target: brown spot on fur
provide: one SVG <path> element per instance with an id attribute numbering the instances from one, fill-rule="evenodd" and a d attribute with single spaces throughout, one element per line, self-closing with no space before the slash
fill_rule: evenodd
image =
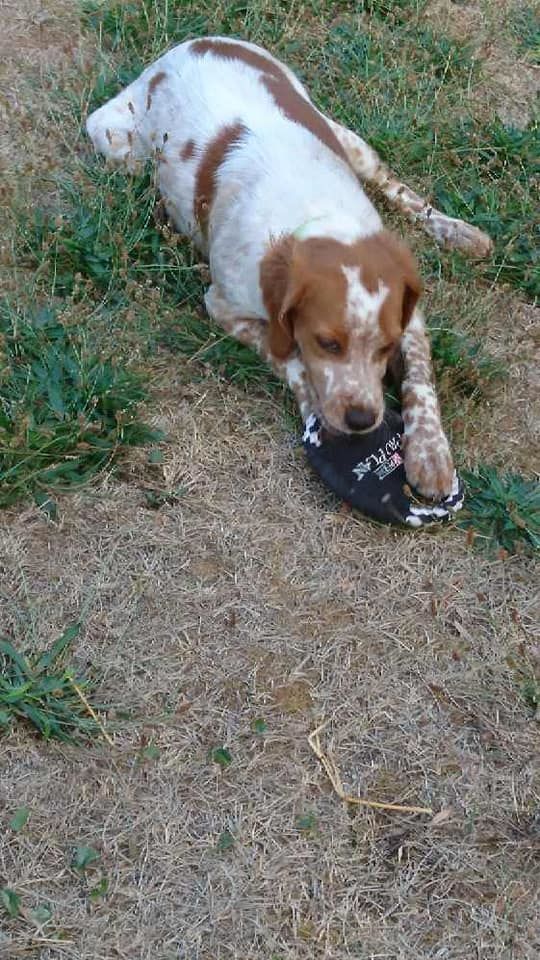
<path id="1" fill-rule="evenodd" d="M 130 100 L 128 103 L 128 108 L 130 112 L 134 115 L 135 113 L 135 111 L 133 103 Z"/>
<path id="2" fill-rule="evenodd" d="M 281 77 L 269 76 L 262 77 L 261 81 L 270 93 L 281 111 L 292 121 L 304 127 L 341 159 L 348 164 L 348 160 L 344 149 L 332 131 L 322 114 L 314 107 L 312 103 L 299 93 L 285 75 Z"/>
<path id="3" fill-rule="evenodd" d="M 149 82 L 148 86 L 146 108 L 148 112 L 151 108 L 152 102 L 152 96 L 155 91 L 159 85 L 161 83 L 166 79 L 167 75 L 164 71 L 159 71 L 153 76 Z"/>
<path id="4" fill-rule="evenodd" d="M 106 138 L 110 145 L 112 145 L 112 136 L 110 131 L 108 127 L 105 132 Z"/>
<path id="5" fill-rule="evenodd" d="M 191 45 L 191 51 L 197 55 L 202 55 L 209 53 L 224 59 L 237 59 L 258 70 L 263 73 L 277 77 L 285 77 L 284 72 L 278 64 L 258 51 L 251 49 L 238 42 L 207 38 L 194 41 Z"/>
<path id="6" fill-rule="evenodd" d="M 153 76 L 149 82 L 148 88 L 148 92 L 152 94 L 154 93 L 158 85 L 166 79 L 167 75 L 164 71 L 159 71 Z"/>
<path id="7" fill-rule="evenodd" d="M 223 127 L 217 135 L 208 144 L 203 154 L 196 174 L 194 204 L 194 215 L 200 226 L 204 235 L 207 230 L 208 222 L 216 188 L 217 176 L 219 168 L 226 158 L 247 132 L 247 128 L 241 123 L 237 122 Z"/>
<path id="8" fill-rule="evenodd" d="M 160 84 L 166 79 L 167 75 L 164 71 L 158 71 L 150 80 L 148 85 L 146 105 L 146 110 L 149 111 L 152 105 L 152 98 L 155 91 Z"/>
<path id="9" fill-rule="evenodd" d="M 271 354 L 276 358 L 285 359 L 294 348 L 294 336 L 292 312 L 295 293 L 292 281 L 292 255 L 295 241 L 291 235 L 287 235 L 272 243 L 263 257 L 260 265 L 259 278 L 263 301 L 270 320 L 269 337 L 269 346 Z"/>
<path id="10" fill-rule="evenodd" d="M 132 131 L 128 131 L 127 133 L 127 137 L 128 143 L 130 146 L 131 147 L 133 143 L 133 135 Z"/>
<path id="11" fill-rule="evenodd" d="M 291 236 L 286 236 L 270 246 L 261 262 L 260 273 L 260 284 L 264 303 L 270 319 L 269 334 L 270 352 L 281 361 L 291 354 L 295 346 L 295 327 L 300 323 L 315 330 L 322 324 L 321 332 L 325 338 L 336 340 L 346 346 L 347 334 L 344 324 L 347 285 L 341 266 L 341 256 L 346 246 L 328 238 L 314 238 L 303 241 L 296 240 Z"/>
<path id="12" fill-rule="evenodd" d="M 184 145 L 180 153 L 180 158 L 186 162 L 193 158 L 195 153 L 196 145 L 194 140 L 190 138 Z"/>
<path id="13" fill-rule="evenodd" d="M 288 118 L 304 127 L 338 156 L 348 164 L 346 153 L 322 114 L 315 108 L 311 101 L 298 92 L 281 66 L 262 54 L 239 43 L 212 39 L 201 39 L 191 44 L 191 51 L 199 55 L 210 53 L 217 57 L 239 60 L 262 73 L 261 81 L 273 98 L 277 106 Z"/>

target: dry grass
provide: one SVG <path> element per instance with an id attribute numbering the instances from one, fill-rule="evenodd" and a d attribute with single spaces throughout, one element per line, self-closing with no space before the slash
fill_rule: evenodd
<path id="1" fill-rule="evenodd" d="M 61 501 L 59 525 L 49 525 L 31 509 L 15 518 L 3 544 L 5 616 L 19 642 L 31 631 L 37 648 L 63 624 L 82 616 L 86 625 L 77 660 L 102 676 L 101 698 L 116 704 L 107 724 L 116 744 L 79 750 L 38 745 L 21 731 L 5 741 L 2 791 L 6 812 L 23 803 L 33 810 L 29 827 L 4 845 L 1 870 L 32 907 L 46 899 L 55 909 L 48 937 L 63 931 L 70 943 L 37 956 L 89 958 L 391 956 L 468 957 L 474 943 L 482 946 L 481 956 L 506 957 L 510 938 L 519 960 L 536 956 L 538 903 L 536 868 L 538 790 L 537 727 L 520 698 L 520 671 L 533 670 L 540 651 L 531 641 L 538 615 L 529 587 L 532 570 L 525 562 L 478 558 L 457 532 L 416 537 L 378 530 L 338 512 L 317 493 L 296 451 L 264 430 L 255 437 L 256 418 L 272 412 L 224 388 L 206 383 L 178 402 L 173 389 L 161 406 L 173 437 L 162 482 L 187 491 L 179 504 L 156 511 L 145 509 L 140 468 L 128 479 Z M 327 737 L 348 793 L 453 811 L 444 822 L 348 811 L 337 801 L 307 744 L 306 736 L 321 719 L 332 719 Z M 72 847 L 82 843 L 99 848 L 107 877 L 110 889 L 104 902 L 90 903 L 69 865 Z M 21 946 L 36 939 L 30 923 L 13 922 L 6 934 Z M 226 770 L 209 761 L 209 751 L 225 744 L 233 758 Z M 225 830 L 235 839 L 230 851 L 215 849 Z M 149 740 L 158 746 L 159 756 L 139 762 Z M 258 718 L 267 724 L 264 734 L 253 733 Z"/>
<path id="2" fill-rule="evenodd" d="M 18 640 L 28 632 L 28 590 L 37 646 L 86 609 L 86 631 L 78 656 L 103 675 L 103 696 L 133 715 L 133 726 L 122 722 L 113 755 L 107 748 L 79 751 L 42 747 L 19 735 L 5 744 L 5 808 L 26 803 L 33 809 L 30 828 L 6 847 L 3 870 L 32 905 L 44 899 L 54 903 L 56 924 L 74 941 L 49 955 L 80 958 L 182 956 L 251 956 L 376 955 L 435 956 L 442 942 L 458 958 L 478 939 L 494 956 L 513 930 L 519 933 L 516 956 L 533 958 L 535 909 L 536 737 L 507 659 L 524 665 L 539 652 L 522 641 L 533 633 L 535 619 L 526 564 L 477 560 L 459 534 L 411 538 L 369 527 L 323 506 L 295 452 L 264 434 L 255 440 L 253 418 L 269 411 L 209 384 L 177 402 L 173 391 L 162 407 L 174 440 L 163 468 L 165 484 L 187 489 L 181 505 L 147 511 L 135 479 L 61 502 L 59 527 L 51 527 L 31 511 L 21 516 L 4 543 L 9 617 Z M 351 819 L 336 801 L 306 745 L 306 735 L 320 718 L 333 716 L 333 749 L 349 791 L 454 809 L 452 818 L 440 825 L 361 814 Z M 99 847 L 110 884 L 107 900 L 90 909 L 68 862 L 78 842 Z M 226 743 L 234 761 L 224 773 L 207 760 L 209 749 Z M 158 744 L 160 757 L 137 766 L 136 758 L 150 737 Z M 317 817 L 314 835 L 305 836 L 294 824 L 308 811 Z M 234 847 L 223 855 L 214 849 L 225 829 L 235 837 Z M 251 732 L 257 717 L 268 725 L 262 737 Z M 16 932 L 22 944 L 32 937 L 22 922 Z M 227 429 L 216 436 L 216 416 Z M 68 780 L 67 798 L 57 785 Z"/>
<path id="3" fill-rule="evenodd" d="M 538 856 L 540 850 L 538 728 L 525 694 L 526 684 L 540 675 L 538 580 L 534 560 L 472 551 L 459 529 L 411 535 L 377 527 L 340 510 L 309 474 L 278 397 L 250 396 L 162 351 L 155 359 L 154 423 L 170 435 L 162 463 L 149 463 L 147 450 L 134 453 L 121 475 L 106 477 L 80 493 L 58 497 L 58 520 L 53 524 L 33 505 L 5 511 L 0 518 L 0 632 L 22 647 L 41 650 L 70 623 L 83 621 L 75 663 L 99 678 L 99 697 L 113 748 L 104 741 L 80 747 L 40 743 L 22 726 L 0 739 L 0 883 L 22 896 L 19 918 L 0 913 L 0 958 L 48 960 L 301 960 L 311 958 L 389 960 L 536 960 L 540 951 Z M 467 462 L 481 453 L 509 468 L 531 469 L 535 456 L 534 309 L 497 286 L 472 292 L 493 299 L 485 331 L 491 350 L 510 367 L 510 379 L 488 408 L 456 427 Z M 434 809 L 435 818 L 350 809 L 340 803 L 308 744 L 309 732 L 328 719 L 325 738 L 348 794 Z M 38 44 L 31 23 L 19 39 L 27 53 L 9 75 L 20 96 L 32 67 L 31 47 L 60 36 L 65 8 L 50 3 Z M 442 284 L 429 292 L 435 306 L 455 304 L 457 284 Z M 84 844 L 100 853 L 84 872 L 72 867 L 73 851 Z M 16 807 L 29 807 L 29 822 L 17 833 L 8 826 Z M 49 153 L 45 132 L 36 120 L 34 145 Z M 149 509 L 148 489 L 163 494 L 161 509 Z M 51 921 L 39 922 L 32 911 L 48 903 Z M 226 747 L 232 762 L 215 763 L 214 749 Z M 32 117 L 36 91 L 25 100 Z"/>
<path id="4" fill-rule="evenodd" d="M 493 0 L 469 0 L 465 3 L 456 3 L 451 0 L 429 0 L 425 13 L 427 21 L 440 31 L 472 45 L 482 65 L 484 80 L 474 88 L 474 99 L 481 98 L 492 115 L 496 113 L 504 123 L 520 128 L 526 126 L 533 116 L 540 88 L 540 68 L 531 63 L 519 48 L 511 29 L 512 19 L 525 5 L 509 0 L 494 3 Z M 538 5 L 532 2 L 529 9 L 538 15 Z"/>
<path id="5" fill-rule="evenodd" d="M 468 464 L 483 460 L 494 463 L 501 469 L 508 468 L 530 475 L 537 475 L 540 446 L 540 341 L 538 330 L 540 309 L 500 290 L 494 285 L 491 290 L 482 290 L 482 316 L 474 319 L 476 336 L 481 336 L 487 355 L 502 363 L 506 375 L 479 404 L 476 398 L 455 398 L 445 389 L 444 378 L 440 385 L 442 394 L 449 408 L 447 424 L 450 433 Z M 434 289 L 431 296 L 432 310 L 446 310 L 452 317 L 459 295 L 459 284 L 453 283 Z M 453 317 L 457 329 L 470 327 L 470 318 Z"/>

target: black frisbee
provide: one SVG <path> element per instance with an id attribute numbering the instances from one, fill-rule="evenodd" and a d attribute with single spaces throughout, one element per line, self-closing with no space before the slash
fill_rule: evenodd
<path id="1" fill-rule="evenodd" d="M 325 431 L 317 417 L 311 414 L 306 421 L 303 442 L 309 463 L 332 491 L 341 499 L 368 517 L 384 523 L 406 525 L 413 528 L 448 521 L 462 508 L 464 496 L 463 486 L 456 473 L 450 495 L 438 503 L 426 502 L 410 488 L 405 473 L 401 444 L 404 426 L 401 416 L 395 411 L 387 409 L 381 427 L 364 435 L 332 434 Z"/>

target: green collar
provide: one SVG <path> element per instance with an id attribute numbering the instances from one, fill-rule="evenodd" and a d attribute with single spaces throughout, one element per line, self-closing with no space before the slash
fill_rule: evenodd
<path id="1" fill-rule="evenodd" d="M 292 236 L 297 239 L 303 239 L 305 230 L 313 223 L 322 220 L 326 219 L 326 215 L 319 215 L 319 216 L 311 218 L 305 221 L 301 224 L 293 231 Z"/>

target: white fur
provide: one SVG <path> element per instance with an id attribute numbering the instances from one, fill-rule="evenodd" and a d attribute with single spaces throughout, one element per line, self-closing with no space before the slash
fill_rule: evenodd
<path id="1" fill-rule="evenodd" d="M 292 388 L 299 385 L 305 377 L 305 369 L 304 365 L 300 359 L 296 357 L 292 358 L 285 363 L 285 368 L 287 384 Z"/>
<path id="2" fill-rule="evenodd" d="M 423 335 L 425 331 L 425 325 L 422 314 L 417 308 L 413 313 L 413 314 L 409 323 L 403 335 L 402 340 L 403 344 L 414 342 L 419 334 Z"/>
<path id="3" fill-rule="evenodd" d="M 361 268 L 353 266 L 343 266 L 342 269 L 347 281 L 347 310 L 346 317 L 350 325 L 350 332 L 362 337 L 366 331 L 376 329 L 376 321 L 383 303 L 389 292 L 388 288 L 380 281 L 377 292 L 372 293 L 362 284 Z"/>

